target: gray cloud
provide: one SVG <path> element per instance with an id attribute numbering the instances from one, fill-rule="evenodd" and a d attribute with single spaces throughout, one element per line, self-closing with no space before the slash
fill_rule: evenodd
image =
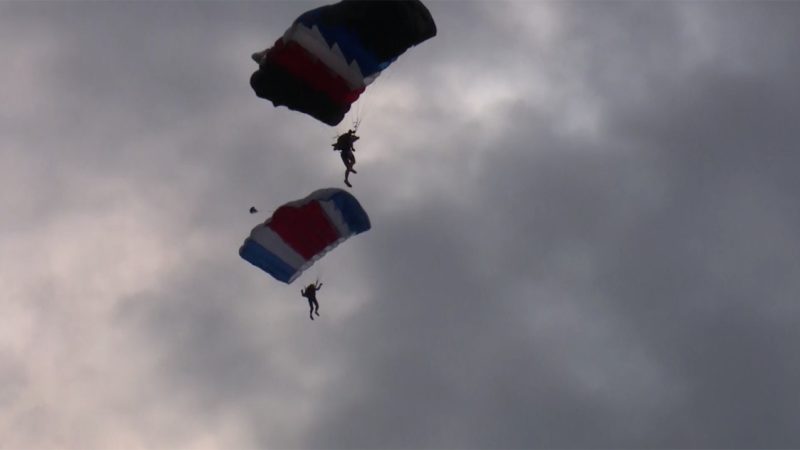
<path id="1" fill-rule="evenodd" d="M 251 204 L 266 212 L 319 187 L 341 183 L 341 165 L 327 146 L 336 130 L 258 99 L 246 84 L 253 65 L 248 53 L 269 44 L 309 3 L 12 3 L 1 5 L 0 52 L 9 64 L 0 93 L 2 180 L 2 204 L 0 276 L 7 325 L 0 335 L 0 433 L 9 447 L 366 448 L 727 447 L 783 448 L 797 446 L 797 335 L 798 251 L 793 113 L 797 104 L 797 6 L 793 3 L 530 3 L 430 2 L 440 35 L 403 55 L 368 91 L 358 109 L 363 119 L 354 192 L 372 217 L 373 230 L 342 245 L 308 272 L 323 279 L 321 320 L 309 323 L 296 285 L 281 285 L 239 259 L 236 250 L 256 218 L 246 213 Z"/>

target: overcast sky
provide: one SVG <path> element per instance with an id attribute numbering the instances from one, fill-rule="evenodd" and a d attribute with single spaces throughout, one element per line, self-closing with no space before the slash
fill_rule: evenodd
<path id="1" fill-rule="evenodd" d="M 338 129 L 256 97 L 247 82 L 255 66 L 249 54 L 270 45 L 300 13 L 324 3 L 188 1 L 1 2 L 0 10 L 0 448 L 324 449 L 353 448 L 800 448 L 800 153 L 800 44 L 800 2 L 631 2 L 428 1 L 439 35 L 407 52 L 374 83 Z M 280 205 L 323 187 L 343 187 L 343 165 L 329 145 L 357 117 L 362 119 L 352 191 L 370 214 L 373 229 L 339 246 L 288 287 L 239 258 L 237 249 L 252 227 Z M 311 323 L 299 288 L 320 277 L 321 318 Z"/>

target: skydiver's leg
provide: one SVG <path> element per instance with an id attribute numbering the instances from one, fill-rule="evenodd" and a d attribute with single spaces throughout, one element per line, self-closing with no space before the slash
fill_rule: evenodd
<path id="1" fill-rule="evenodd" d="M 342 160 L 348 171 L 355 173 L 357 173 L 353 168 L 355 161 L 355 157 L 351 151 L 342 151 L 340 155 Z"/>
<path id="2" fill-rule="evenodd" d="M 345 184 L 350 187 L 352 187 L 349 181 L 349 173 L 358 173 L 352 168 L 355 162 L 355 158 L 351 151 L 346 153 L 346 155 L 344 151 L 342 154 L 342 159 L 346 167 L 345 178 Z"/>
<path id="3" fill-rule="evenodd" d="M 319 311 L 318 313 L 319 307 L 318 301 L 314 300 L 315 309 L 315 313 L 318 317 L 319 315 Z"/>
<path id="4" fill-rule="evenodd" d="M 312 299 L 311 301 L 310 297 L 308 301 L 310 310 L 309 312 L 309 316 L 311 320 L 314 320 L 313 315 L 313 308 Z"/>

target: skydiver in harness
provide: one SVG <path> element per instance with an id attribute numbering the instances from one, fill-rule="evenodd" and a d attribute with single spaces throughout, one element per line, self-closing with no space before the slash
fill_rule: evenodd
<path id="1" fill-rule="evenodd" d="M 346 167 L 345 178 L 344 182 L 348 187 L 352 187 L 352 186 L 348 179 L 350 173 L 358 173 L 353 168 L 356 161 L 354 154 L 355 148 L 354 150 L 353 143 L 360 138 L 355 134 L 355 130 L 351 129 L 338 137 L 336 143 L 332 144 L 334 151 L 340 151 L 341 158 Z"/>
<path id="2" fill-rule="evenodd" d="M 301 295 L 307 298 L 310 307 L 309 316 L 311 320 L 314 320 L 313 314 L 319 315 L 318 311 L 319 307 L 318 301 L 316 299 L 316 292 L 320 290 L 323 285 L 318 280 L 314 283 L 311 283 L 305 288 L 301 290 Z"/>

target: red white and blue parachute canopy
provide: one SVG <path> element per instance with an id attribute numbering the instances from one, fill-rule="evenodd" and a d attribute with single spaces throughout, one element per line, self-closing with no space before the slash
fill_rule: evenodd
<path id="1" fill-rule="evenodd" d="M 436 26 L 429 11 L 419 0 L 385 0 L 379 1 L 345 0 L 338 3 L 317 8 L 302 14 L 276 43 L 259 61 L 260 67 L 251 77 L 250 82 L 257 96 L 271 100 L 275 106 L 283 105 L 310 115 L 330 125 L 337 125 L 369 84 L 400 55 L 410 48 L 436 35 Z"/>
<path id="2" fill-rule="evenodd" d="M 289 284 L 318 259 L 351 236 L 367 231 L 371 228 L 369 217 L 355 197 L 345 190 L 335 188 L 319 189 L 303 199 L 281 205 L 266 222 L 255 227 L 245 240 L 239 251 L 240 256 L 252 264 L 264 270 L 278 280 Z"/>

